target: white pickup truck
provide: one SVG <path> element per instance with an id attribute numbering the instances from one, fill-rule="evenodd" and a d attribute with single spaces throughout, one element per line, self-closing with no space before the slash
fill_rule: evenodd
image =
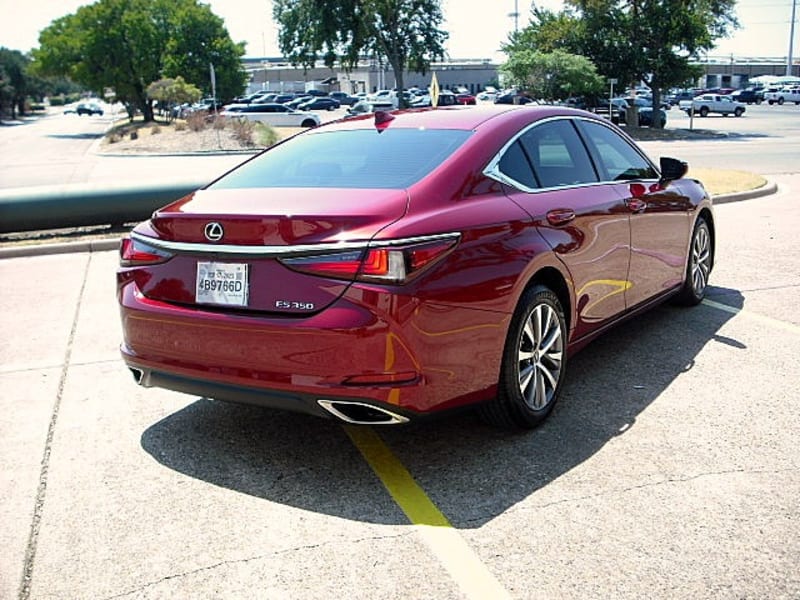
<path id="1" fill-rule="evenodd" d="M 769 91 L 764 94 L 764 100 L 768 102 L 771 105 L 775 103 L 781 105 L 785 102 L 793 102 L 797 105 L 800 104 L 800 86 L 792 86 L 790 87 L 786 87 L 773 91 Z"/>
<path id="2" fill-rule="evenodd" d="M 705 117 L 712 113 L 718 113 L 725 116 L 732 114 L 737 117 L 742 116 L 746 109 L 746 105 L 740 102 L 734 101 L 729 95 L 709 94 L 702 94 L 691 100 L 686 100 L 680 101 L 679 108 L 689 114 L 693 111 L 695 115 Z"/>

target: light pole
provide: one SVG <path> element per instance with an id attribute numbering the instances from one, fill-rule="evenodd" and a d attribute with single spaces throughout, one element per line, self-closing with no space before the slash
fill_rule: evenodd
<path id="1" fill-rule="evenodd" d="M 789 45 L 786 69 L 786 76 L 792 76 L 793 44 L 794 34 L 795 28 L 796 6 L 796 0 L 793 0 L 792 5 L 792 9 L 790 25 L 790 30 Z"/>

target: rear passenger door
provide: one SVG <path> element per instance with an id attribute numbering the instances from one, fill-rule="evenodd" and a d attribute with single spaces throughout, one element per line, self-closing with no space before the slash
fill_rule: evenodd
<path id="1" fill-rule="evenodd" d="M 685 264 L 684 258 L 689 240 L 691 212 L 694 208 L 689 198 L 680 193 L 679 187 L 668 185 L 664 188 L 659 182 L 659 175 L 651 162 L 630 143 L 613 129 L 600 123 L 585 120 L 577 122 L 593 155 L 602 179 L 615 188 L 630 215 L 631 243 L 631 262 L 628 276 L 629 284 L 625 293 L 627 306 L 631 308 L 673 288 L 683 280 Z"/>
<path id="2" fill-rule="evenodd" d="M 601 183 L 596 168 L 571 118 L 557 118 L 532 125 L 505 148 L 495 169 L 511 187 L 507 191 L 508 196 L 532 216 L 544 237 L 571 274 L 574 285 L 577 319 L 574 324 L 574 336 L 580 337 L 593 331 L 624 310 L 630 254 L 629 214 L 622 199 L 613 186 Z"/>

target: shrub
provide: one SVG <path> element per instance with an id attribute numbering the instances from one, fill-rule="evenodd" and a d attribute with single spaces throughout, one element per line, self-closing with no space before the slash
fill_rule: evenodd
<path id="1" fill-rule="evenodd" d="M 195 111 L 187 115 L 186 119 L 186 123 L 190 130 L 196 132 L 204 130 L 206 126 L 207 111 Z"/>
<path id="2" fill-rule="evenodd" d="M 175 131 L 184 131 L 188 128 L 185 122 L 176 122 L 174 126 Z"/>
<path id="3" fill-rule="evenodd" d="M 225 117 L 215 116 L 211 116 L 213 129 L 218 130 L 224 130 L 226 126 L 226 121 Z"/>
<path id="4" fill-rule="evenodd" d="M 261 146 L 268 147 L 280 141 L 280 137 L 275 129 L 270 125 L 259 122 L 255 126 L 257 143 Z"/>
<path id="5" fill-rule="evenodd" d="M 246 146 L 253 146 L 254 144 L 253 138 L 255 127 L 254 123 L 243 118 L 233 120 L 231 123 L 233 131 L 233 137 L 243 145 Z"/>
<path id="6" fill-rule="evenodd" d="M 50 105 L 53 106 L 61 106 L 65 105 L 65 101 L 64 97 L 60 96 L 55 96 L 50 98 Z"/>
<path id="7" fill-rule="evenodd" d="M 160 126 L 156 125 L 153 125 L 150 129 L 150 133 L 151 135 L 155 135 L 161 133 L 161 129 Z"/>

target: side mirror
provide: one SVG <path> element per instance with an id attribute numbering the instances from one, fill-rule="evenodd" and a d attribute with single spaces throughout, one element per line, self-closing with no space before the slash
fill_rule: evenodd
<path id="1" fill-rule="evenodd" d="M 660 160 L 661 182 L 663 183 L 679 179 L 685 176 L 688 170 L 688 164 L 685 162 L 674 158 L 666 157 L 661 157 Z"/>

